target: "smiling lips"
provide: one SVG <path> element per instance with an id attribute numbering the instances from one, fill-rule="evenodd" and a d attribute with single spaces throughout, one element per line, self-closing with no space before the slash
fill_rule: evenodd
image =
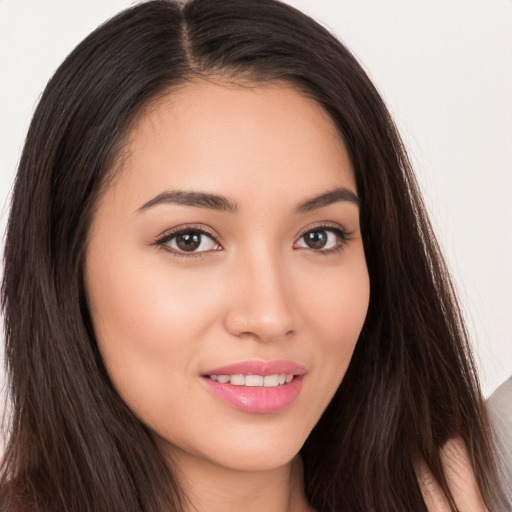
<path id="1" fill-rule="evenodd" d="M 267 376 L 249 374 L 249 375 L 238 374 L 226 375 L 209 375 L 210 379 L 218 382 L 224 384 L 228 383 L 236 386 L 259 387 L 276 387 L 290 382 L 294 379 L 294 374 L 282 374 L 265 375 Z"/>
<path id="2" fill-rule="evenodd" d="M 280 360 L 278 361 L 249 361 L 238 363 L 213 370 L 203 374 L 203 381 L 216 396 L 231 405 L 246 412 L 265 413 L 278 412 L 292 403 L 299 394 L 303 380 L 307 372 L 305 367 L 289 361 Z"/>

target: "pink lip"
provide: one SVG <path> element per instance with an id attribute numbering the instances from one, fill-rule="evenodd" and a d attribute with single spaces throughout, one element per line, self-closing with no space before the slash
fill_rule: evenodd
<path id="1" fill-rule="evenodd" d="M 205 384 L 217 397 L 238 409 L 246 412 L 261 413 L 271 413 L 280 411 L 292 403 L 299 394 L 307 369 L 303 366 L 289 361 L 278 360 L 274 361 L 248 361 L 237 363 L 214 369 L 203 374 L 203 380 Z M 219 383 L 209 378 L 210 375 L 228 375 L 239 374 L 264 376 L 283 373 L 296 375 L 291 382 L 275 387 L 250 387 Z"/>
<path id="2" fill-rule="evenodd" d="M 260 375 L 264 376 L 283 373 L 287 374 L 302 375 L 308 372 L 305 367 L 299 364 L 290 361 L 282 360 L 263 361 L 261 360 L 255 360 L 251 361 L 244 361 L 213 369 L 204 373 L 204 375 L 230 375 L 235 374 L 256 375 Z"/>

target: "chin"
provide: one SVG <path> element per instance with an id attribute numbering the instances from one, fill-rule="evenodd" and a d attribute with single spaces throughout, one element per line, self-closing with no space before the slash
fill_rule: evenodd
<path id="1" fill-rule="evenodd" d="M 249 428 L 227 428 L 220 432 L 203 433 L 194 439 L 189 437 L 188 442 L 178 439 L 171 441 L 159 436 L 159 445 L 163 452 L 169 454 L 171 460 L 178 458 L 182 455 L 208 461 L 214 465 L 236 471 L 251 472 L 266 471 L 278 468 L 290 463 L 299 452 L 309 433 L 310 429 L 298 428 L 296 424 L 286 428 L 282 425 L 277 425 L 272 422 L 268 422 L 255 429 L 254 425 Z"/>
<path id="2" fill-rule="evenodd" d="M 296 457 L 300 449 L 300 445 L 298 448 L 291 450 L 284 450 L 278 447 L 269 447 L 246 450 L 247 449 L 236 450 L 231 453 L 226 453 L 213 456 L 210 460 L 219 466 L 239 472 L 267 472 L 287 465 Z"/>

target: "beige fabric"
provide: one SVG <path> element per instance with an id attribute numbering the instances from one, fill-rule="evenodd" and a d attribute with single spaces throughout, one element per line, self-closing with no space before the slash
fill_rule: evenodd
<path id="1" fill-rule="evenodd" d="M 495 436 L 501 481 L 510 506 L 509 510 L 512 510 L 512 377 L 510 377 L 490 397 L 487 402 L 491 422 Z"/>
<path id="2" fill-rule="evenodd" d="M 476 480 L 474 476 L 464 443 L 460 438 L 454 438 L 449 440 L 443 448 L 441 455 L 448 483 L 458 507 L 462 512 L 488 512 L 480 493 Z M 450 507 L 441 489 L 433 477 L 424 461 L 420 460 L 415 466 L 416 472 L 425 503 L 429 512 L 450 512 Z"/>

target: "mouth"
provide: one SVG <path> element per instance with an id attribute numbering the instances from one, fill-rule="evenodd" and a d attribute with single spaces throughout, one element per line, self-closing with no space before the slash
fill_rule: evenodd
<path id="1" fill-rule="evenodd" d="M 299 395 L 303 381 L 307 373 L 307 369 L 301 365 L 287 361 L 248 361 L 227 366 L 210 371 L 202 375 L 206 387 L 218 398 L 225 403 L 245 412 L 260 413 L 273 413 L 281 411 L 291 405 Z"/>
<path id="2" fill-rule="evenodd" d="M 209 375 L 207 377 L 214 381 L 224 384 L 230 384 L 235 386 L 256 387 L 267 387 L 269 388 L 281 386 L 291 382 L 297 375 L 281 373 L 282 374 L 262 375 L 258 375 L 250 374 L 246 375 L 242 374 L 220 375 Z"/>

